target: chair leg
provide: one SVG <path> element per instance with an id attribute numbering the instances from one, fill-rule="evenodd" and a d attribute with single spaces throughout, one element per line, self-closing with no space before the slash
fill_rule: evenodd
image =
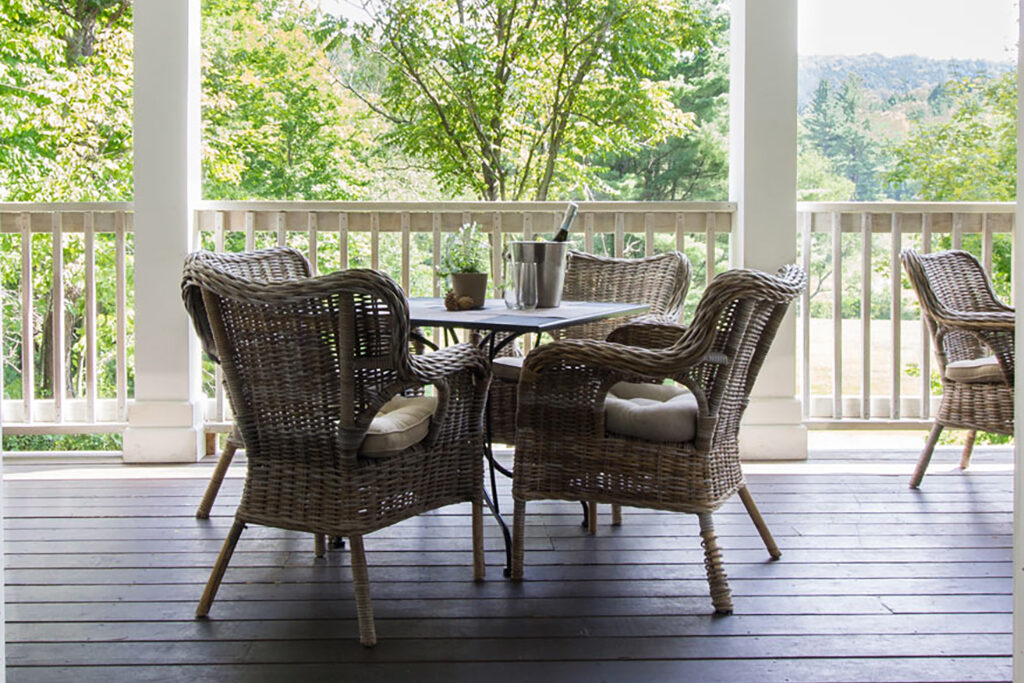
<path id="1" fill-rule="evenodd" d="M 720 614 L 731 614 L 733 610 L 730 590 L 721 560 L 721 554 L 714 531 L 711 513 L 698 513 L 700 532 L 705 555 L 705 566 L 711 594 L 712 602 L 716 612 Z"/>
<path id="2" fill-rule="evenodd" d="M 203 617 L 207 616 L 234 550 L 245 525 L 236 519 L 225 540 L 217 560 L 209 578 L 208 582 L 196 611 L 196 617 Z"/>
<path id="3" fill-rule="evenodd" d="M 960 470 L 966 470 L 969 465 L 976 437 L 976 430 L 969 430 L 964 448 L 961 455 L 960 466 Z"/>
<path id="4" fill-rule="evenodd" d="M 315 557 L 322 558 L 326 555 L 326 535 L 317 533 L 314 536 L 314 549 Z"/>
<path id="5" fill-rule="evenodd" d="M 739 495 L 751 519 L 759 533 L 772 559 L 776 560 L 781 557 L 781 553 L 766 523 L 760 513 L 747 487 L 743 486 L 739 491 Z"/>
<path id="6" fill-rule="evenodd" d="M 473 555 L 473 575 L 475 581 L 482 581 L 485 577 L 485 562 L 483 536 L 483 502 L 478 498 L 472 502 L 472 533 Z"/>
<path id="7" fill-rule="evenodd" d="M 621 505 L 616 503 L 617 504 L 612 504 L 611 511 L 611 526 L 621 526 L 622 522 L 622 510 Z"/>
<path id="8" fill-rule="evenodd" d="M 598 505 L 596 501 L 589 501 L 588 504 L 589 508 L 589 512 L 587 520 L 588 524 L 587 526 L 588 532 L 590 535 L 596 534 L 598 522 Z"/>
<path id="9" fill-rule="evenodd" d="M 512 554 L 511 579 L 515 581 L 521 581 L 523 577 L 524 545 L 525 521 L 525 513 L 526 501 L 515 500 L 514 505 L 513 534 L 512 543 Z"/>
<path id="10" fill-rule="evenodd" d="M 922 480 L 931 458 L 936 444 L 943 428 L 944 427 L 936 422 L 931 431 L 925 446 L 920 456 L 914 472 L 911 478 L 909 486 L 912 488 L 918 488 Z"/>
<path id="11" fill-rule="evenodd" d="M 349 538 L 358 624 L 360 633 L 360 642 L 365 647 L 373 647 L 377 641 L 369 588 L 369 580 L 362 536 L 354 535 Z"/>
<path id="12" fill-rule="evenodd" d="M 216 498 L 229 466 L 237 449 L 237 445 L 229 438 L 220 456 L 202 499 L 195 514 L 197 519 L 208 519 L 211 508 Z"/>

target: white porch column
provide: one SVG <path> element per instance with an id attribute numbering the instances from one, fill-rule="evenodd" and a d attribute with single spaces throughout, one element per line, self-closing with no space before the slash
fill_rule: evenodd
<path id="1" fill-rule="evenodd" d="M 180 281 L 183 259 L 191 248 L 192 207 L 199 198 L 199 107 L 200 0 L 136 0 L 133 7 L 135 44 L 134 83 L 135 396 L 124 437 L 124 459 L 128 462 L 171 462 L 194 461 L 201 455 L 202 425 L 199 403 L 198 353 L 181 300 Z"/>
<path id="2" fill-rule="evenodd" d="M 730 196 L 738 204 L 737 229 L 732 236 L 733 264 L 773 272 L 784 264 L 796 261 L 797 0 L 733 0 L 731 27 Z M 792 311 L 774 341 L 773 348 L 761 370 L 742 427 L 740 445 L 742 457 L 750 459 L 804 459 L 807 455 L 807 440 L 796 389 L 796 334 L 795 315 Z"/>

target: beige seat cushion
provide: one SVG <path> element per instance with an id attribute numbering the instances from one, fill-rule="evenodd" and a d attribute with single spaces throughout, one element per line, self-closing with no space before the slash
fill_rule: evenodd
<path id="1" fill-rule="evenodd" d="M 946 369 L 947 378 L 954 381 L 964 383 L 1005 383 L 1005 378 L 997 360 L 994 356 L 958 361 L 947 364 Z"/>
<path id="2" fill-rule="evenodd" d="M 610 433 L 658 442 L 689 442 L 695 438 L 698 407 L 696 399 L 689 390 L 673 385 L 665 385 L 619 382 L 611 387 L 605 402 L 606 428 Z"/>
<path id="3" fill-rule="evenodd" d="M 517 383 L 519 379 L 525 357 L 499 357 L 494 359 L 492 366 L 492 373 L 496 379 Z"/>
<path id="4" fill-rule="evenodd" d="M 437 408 L 437 398 L 433 396 L 404 397 L 398 396 L 387 402 L 372 420 L 359 451 L 360 455 L 371 458 L 385 457 L 406 449 L 425 438 L 430 428 L 430 421 Z"/>

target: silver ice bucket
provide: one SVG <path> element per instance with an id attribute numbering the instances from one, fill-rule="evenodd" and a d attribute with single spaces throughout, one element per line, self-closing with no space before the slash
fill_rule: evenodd
<path id="1" fill-rule="evenodd" d="M 513 263 L 537 263 L 538 308 L 551 308 L 560 306 L 565 275 L 566 259 L 568 246 L 568 242 L 528 241 L 513 241 L 508 244 L 509 254 Z"/>

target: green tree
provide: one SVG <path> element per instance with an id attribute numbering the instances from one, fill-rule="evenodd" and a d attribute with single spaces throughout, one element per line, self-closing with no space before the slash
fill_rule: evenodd
<path id="1" fill-rule="evenodd" d="M 365 155 L 372 127 L 367 121 L 364 106 L 334 86 L 327 54 L 313 38 L 319 14 L 299 0 L 205 0 L 203 20 L 203 77 L 204 197 L 211 199 L 354 199 L 364 194 L 367 161 Z"/>
<path id="2" fill-rule="evenodd" d="M 553 195 L 577 194 L 597 180 L 599 169 L 591 161 L 610 150 L 633 150 L 688 131 L 694 118 L 673 105 L 669 84 L 656 79 L 669 68 L 679 52 L 703 45 L 705 32 L 697 12 L 687 3 L 666 3 L 655 0 L 538 0 L 529 4 L 513 0 L 365 0 L 364 9 L 370 19 L 348 34 L 352 68 L 343 73 L 343 82 L 392 125 L 385 138 L 409 157 L 430 165 L 443 190 L 453 195 L 468 191 L 484 199 L 545 199 Z"/>
<path id="3" fill-rule="evenodd" d="M 834 171 L 854 184 L 853 199 L 863 201 L 882 198 L 880 170 L 884 164 L 883 145 L 866 114 L 865 96 L 861 82 L 857 76 L 851 75 L 836 90 L 823 78 L 819 83 L 806 113 L 800 121 L 803 133 L 800 138 L 802 157 L 809 147 L 816 150 L 831 163 Z"/>
<path id="4" fill-rule="evenodd" d="M 894 147 L 895 167 L 886 177 L 891 185 L 905 185 L 911 188 L 918 199 L 929 201 L 1013 201 L 1016 197 L 1016 136 L 1017 116 L 1016 73 L 1012 72 L 998 77 L 980 77 L 950 82 L 943 88 L 953 100 L 951 116 L 948 120 L 915 128 L 904 142 Z"/>
<path id="5" fill-rule="evenodd" d="M 683 51 L 660 78 L 671 84 L 672 100 L 678 109 L 694 114 L 696 128 L 684 136 L 673 136 L 656 145 L 642 145 L 632 154 L 612 154 L 608 171 L 603 177 L 607 186 L 602 193 L 612 198 L 648 201 L 677 200 L 725 200 L 728 196 L 728 172 L 729 14 L 722 0 L 698 0 L 692 3 L 700 11 L 707 35 L 705 43 L 698 49 Z"/>

